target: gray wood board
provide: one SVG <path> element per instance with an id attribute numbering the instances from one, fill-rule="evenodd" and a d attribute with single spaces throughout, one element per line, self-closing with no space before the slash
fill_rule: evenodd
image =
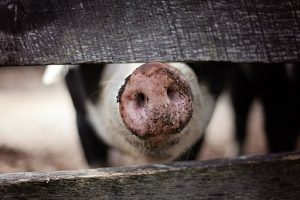
<path id="1" fill-rule="evenodd" d="M 141 1 L 121 0 L 105 0 L 101 1 L 93 0 L 38 0 L 0 0 L 0 65 L 33 65 L 56 64 L 75 64 L 89 62 L 128 62 L 163 61 L 220 61 L 243 62 L 277 62 L 300 61 L 300 0 L 259 0 L 247 1 L 225 0 L 190 0 L 186 1 L 178 0 L 145 0 Z"/>
<path id="2" fill-rule="evenodd" d="M 300 152 L 289 153 L 265 156 L 243 158 L 228 160 L 196 161 L 165 164 L 157 164 L 119 168 L 104 168 L 76 171 L 46 172 L 35 172 L 8 174 L 0 174 L 0 195 L 1 199 L 113 199 L 281 199 L 300 199 Z"/>

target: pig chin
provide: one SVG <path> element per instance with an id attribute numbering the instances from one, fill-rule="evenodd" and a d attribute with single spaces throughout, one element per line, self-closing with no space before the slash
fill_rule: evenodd
<path id="1" fill-rule="evenodd" d="M 139 157 L 142 155 L 147 162 L 153 162 L 170 161 L 174 159 L 180 155 L 180 154 L 186 149 L 182 147 L 186 145 L 185 144 L 181 144 L 183 140 L 182 138 L 186 135 L 186 131 L 184 130 L 179 133 L 174 135 L 175 134 L 163 134 L 151 137 L 143 138 L 138 137 L 134 135 L 130 135 L 134 137 L 125 137 L 125 140 L 131 145 L 137 149 L 136 155 Z M 178 153 L 177 150 L 181 150 Z"/>

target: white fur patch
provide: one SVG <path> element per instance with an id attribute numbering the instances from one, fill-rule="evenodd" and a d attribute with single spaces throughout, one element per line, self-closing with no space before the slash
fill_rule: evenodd
<path id="1" fill-rule="evenodd" d="M 51 85 L 59 82 L 62 81 L 68 72 L 70 68 L 73 68 L 77 66 L 78 65 L 47 65 L 44 73 L 42 79 L 43 84 L 47 85 Z"/>

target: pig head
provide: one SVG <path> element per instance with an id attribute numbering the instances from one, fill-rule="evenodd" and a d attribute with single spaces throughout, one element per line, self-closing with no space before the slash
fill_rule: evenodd
<path id="1" fill-rule="evenodd" d="M 213 113 L 216 97 L 221 91 L 222 82 L 220 74 L 220 68 L 202 63 L 172 63 L 150 62 L 148 63 L 108 64 L 85 64 L 71 69 L 66 76 L 66 81 L 76 112 L 78 131 L 85 155 L 89 164 L 100 162 L 106 162 L 108 149 L 116 149 L 145 163 L 162 162 L 177 160 L 195 159 L 206 127 Z"/>

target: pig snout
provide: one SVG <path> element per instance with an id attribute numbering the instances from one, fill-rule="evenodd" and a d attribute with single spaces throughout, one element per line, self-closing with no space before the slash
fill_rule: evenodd
<path id="1" fill-rule="evenodd" d="M 189 84 L 180 73 L 178 70 L 166 64 L 157 62 L 153 62 L 144 64 L 137 68 L 131 75 L 126 78 L 125 82 L 120 89 L 118 95 L 119 109 L 120 115 L 127 129 L 133 134 L 141 138 L 146 138 L 155 136 L 179 133 L 187 124 L 190 120 L 193 112 L 192 93 Z"/>

